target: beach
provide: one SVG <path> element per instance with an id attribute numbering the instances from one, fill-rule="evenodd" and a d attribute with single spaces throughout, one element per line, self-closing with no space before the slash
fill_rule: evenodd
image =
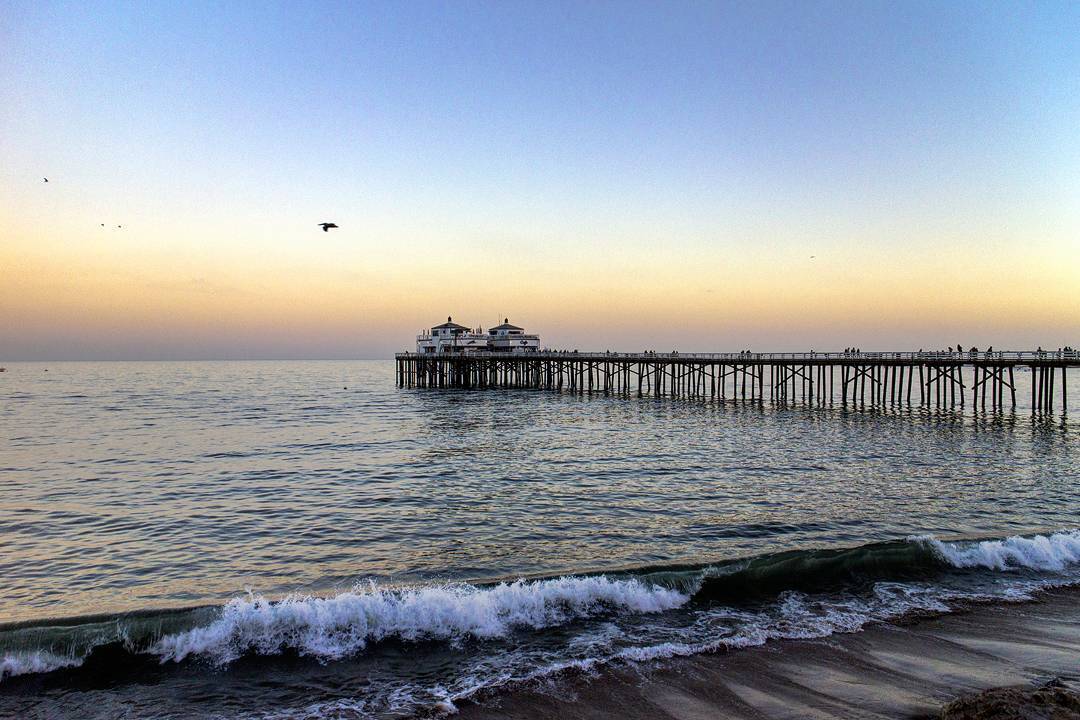
<path id="1" fill-rule="evenodd" d="M 839 718 L 884 719 L 938 717 L 944 705 L 962 695 L 1000 686 L 1037 686 L 1056 678 L 1073 691 L 1080 688 L 1080 589 L 1062 589 L 1047 592 L 1034 601 L 974 606 L 944 616 L 914 618 L 895 624 L 875 624 L 859 632 L 805 640 L 784 640 L 758 647 L 674 659 L 648 666 L 640 665 L 589 675 L 566 677 L 533 689 L 520 689 L 460 707 L 460 718 L 471 720 L 563 718 L 567 720 L 605 718 L 699 720 L 724 717 L 733 720 L 822 720 Z"/>

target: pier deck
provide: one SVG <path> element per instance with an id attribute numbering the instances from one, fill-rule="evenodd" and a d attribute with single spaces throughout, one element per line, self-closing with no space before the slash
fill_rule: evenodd
<path id="1" fill-rule="evenodd" d="M 1016 370 L 1031 372 L 1031 411 L 1042 413 L 1054 411 L 1060 393 L 1060 411 L 1067 410 L 1066 369 L 1080 366 L 1080 351 L 782 353 L 634 353 L 545 351 L 510 353 L 485 352 L 432 354 L 397 353 L 397 384 L 402 387 L 441 388 L 528 388 L 585 393 L 610 393 L 679 397 L 829 404 L 838 403 L 876 406 L 915 405 L 926 407 L 980 406 L 998 409 L 1017 404 Z"/>

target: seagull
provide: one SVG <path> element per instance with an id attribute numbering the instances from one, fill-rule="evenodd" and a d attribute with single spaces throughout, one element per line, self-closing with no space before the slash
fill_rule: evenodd
<path id="1" fill-rule="evenodd" d="M 324 232 L 328 232 L 332 228 L 338 228 L 337 224 L 330 222 L 326 222 L 317 224 L 321 226 Z"/>

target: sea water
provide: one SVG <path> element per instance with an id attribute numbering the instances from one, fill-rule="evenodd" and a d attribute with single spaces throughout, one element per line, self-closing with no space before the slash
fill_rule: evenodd
<path id="1" fill-rule="evenodd" d="M 866 409 L 569 394 L 532 390 L 448 391 L 394 388 L 393 362 L 15 363 L 0 378 L 0 717 L 395 717 L 452 711 L 456 703 L 565 674 L 799 637 L 817 637 L 926 612 L 948 612 L 971 602 L 1024 602 L 1045 588 L 1080 581 L 1080 424 L 1070 415 L 1031 416 L 1024 404 L 1029 376 L 1020 372 L 1017 411 Z"/>

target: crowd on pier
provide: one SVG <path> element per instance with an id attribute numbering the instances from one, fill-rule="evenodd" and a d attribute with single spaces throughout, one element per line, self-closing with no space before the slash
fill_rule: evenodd
<path id="1" fill-rule="evenodd" d="M 685 358 L 716 357 L 757 359 L 783 357 L 805 357 L 818 358 L 843 357 L 876 359 L 889 358 L 922 358 L 937 359 L 948 358 L 1015 359 L 1019 356 L 1032 355 L 1041 358 L 1075 359 L 1080 358 L 1080 351 L 1071 346 L 1065 346 L 1053 351 L 1039 347 L 1034 351 L 995 351 L 991 345 L 984 352 L 973 346 L 966 349 L 960 344 L 943 349 L 929 350 L 921 348 L 914 352 L 909 351 L 899 352 L 865 351 L 856 347 L 847 347 L 841 352 L 818 352 L 813 350 L 801 353 L 754 352 L 748 349 L 733 353 L 687 353 Z M 683 355 L 676 348 L 666 353 L 653 350 L 644 350 L 639 353 L 624 353 L 608 350 L 601 352 L 585 352 L 586 355 L 601 355 L 613 357 L 647 356 L 652 357 L 679 357 Z M 541 354 L 571 356 L 580 355 L 580 350 L 542 349 Z M 399 354 L 406 357 L 413 354 L 406 351 Z"/>

